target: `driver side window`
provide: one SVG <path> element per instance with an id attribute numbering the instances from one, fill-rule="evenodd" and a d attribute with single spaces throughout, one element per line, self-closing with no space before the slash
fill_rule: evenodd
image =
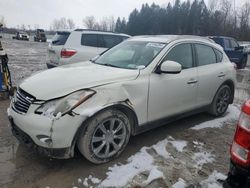
<path id="1" fill-rule="evenodd" d="M 182 65 L 182 69 L 186 69 L 194 67 L 193 66 L 192 48 L 191 44 L 180 44 L 171 49 L 171 50 L 164 59 L 164 61 L 169 60 L 177 62 L 181 64 Z"/>

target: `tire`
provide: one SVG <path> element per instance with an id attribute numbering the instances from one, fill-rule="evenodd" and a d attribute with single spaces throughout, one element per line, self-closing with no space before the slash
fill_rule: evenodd
<path id="1" fill-rule="evenodd" d="M 222 85 L 218 90 L 215 96 L 211 105 L 210 106 L 209 113 L 217 117 L 221 116 L 226 112 L 229 105 L 230 101 L 231 94 L 232 92 L 229 86 L 227 85 Z"/>
<path id="2" fill-rule="evenodd" d="M 121 111 L 109 109 L 99 113 L 89 120 L 86 124 L 86 129 L 83 130 L 80 135 L 77 142 L 78 148 L 81 154 L 87 159 L 93 163 L 98 164 L 108 162 L 119 156 L 126 146 L 129 140 L 130 136 L 131 128 L 129 120 L 127 116 L 123 113 Z"/>
<path id="3" fill-rule="evenodd" d="M 238 69 L 244 69 L 246 67 L 247 63 L 247 58 L 248 60 L 247 56 L 246 56 L 242 58 L 242 60 L 238 66 Z"/>

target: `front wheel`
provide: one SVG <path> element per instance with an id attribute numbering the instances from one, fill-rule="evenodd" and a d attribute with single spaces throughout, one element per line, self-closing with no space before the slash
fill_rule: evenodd
<path id="1" fill-rule="evenodd" d="M 117 110 L 107 110 L 97 114 L 97 115 L 90 119 L 86 124 L 86 129 L 81 133 L 80 137 L 77 142 L 78 148 L 82 155 L 86 157 L 90 161 L 96 164 L 104 163 L 112 160 L 118 156 L 125 148 L 129 140 L 130 136 L 130 131 L 131 129 L 129 120 L 127 116 L 123 113 Z"/>
<path id="2" fill-rule="evenodd" d="M 217 117 L 220 116 L 221 116 L 226 112 L 230 102 L 231 94 L 231 90 L 229 86 L 228 85 L 224 85 L 220 87 L 217 92 L 210 107 L 209 113 Z"/>

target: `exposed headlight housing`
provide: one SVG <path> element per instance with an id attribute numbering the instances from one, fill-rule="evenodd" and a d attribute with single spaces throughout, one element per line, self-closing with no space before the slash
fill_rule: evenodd
<path id="1" fill-rule="evenodd" d="M 62 116 L 69 113 L 74 109 L 80 105 L 94 95 L 96 92 L 92 90 L 82 90 L 73 93 L 63 98 L 59 99 L 52 100 L 45 103 L 36 110 L 35 113 L 50 117 L 54 116 L 55 117 L 59 115 Z"/>

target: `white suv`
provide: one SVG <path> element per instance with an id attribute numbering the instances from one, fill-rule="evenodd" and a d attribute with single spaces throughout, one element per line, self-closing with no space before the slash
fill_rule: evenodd
<path id="1" fill-rule="evenodd" d="M 69 31 L 58 31 L 54 37 L 51 43 L 49 43 L 47 55 L 47 59 L 46 63 L 48 68 L 54 67 L 71 63 L 74 63 L 82 61 L 87 61 L 108 49 L 118 44 L 131 36 L 130 35 L 108 32 L 96 31 L 80 29 L 77 29 L 71 32 Z"/>
<path id="2" fill-rule="evenodd" d="M 203 111 L 207 111 L 216 116 L 222 116 L 226 111 L 229 104 L 233 102 L 236 74 L 236 70 L 220 46 L 203 37 L 179 36 L 143 36 L 131 38 L 110 49 L 95 60 L 63 66 L 45 71 L 32 76 L 21 83 L 11 102 L 8 114 L 14 135 L 20 140 L 37 146 L 38 150 L 52 157 L 63 158 L 73 157 L 75 146 L 90 161 L 94 163 L 101 163 L 109 161 L 116 157 L 123 151 L 129 140 L 130 136 L 165 124 L 170 121 L 192 114 Z"/>

